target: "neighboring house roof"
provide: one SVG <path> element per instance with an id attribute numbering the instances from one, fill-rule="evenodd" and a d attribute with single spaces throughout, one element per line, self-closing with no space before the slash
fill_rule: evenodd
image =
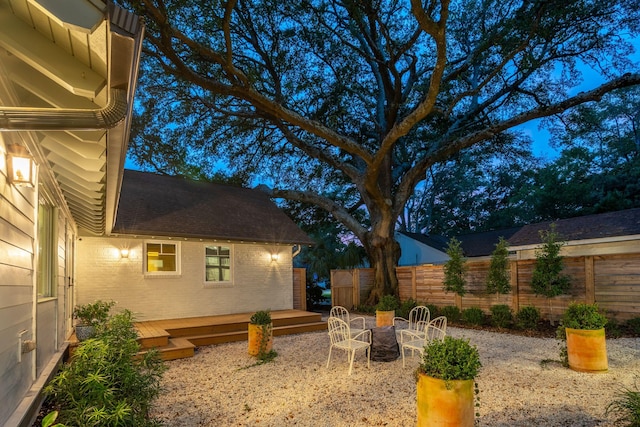
<path id="1" fill-rule="evenodd" d="M 555 223 L 557 232 L 562 240 L 569 241 L 608 238 L 633 235 L 640 235 L 640 208 L 577 217 L 545 222 L 523 226 L 520 230 L 509 239 L 510 246 L 520 246 L 537 244 L 541 243 L 539 232 L 549 230 L 551 223 Z"/>
<path id="2" fill-rule="evenodd" d="M 460 241 L 463 252 L 466 257 L 471 257 L 488 256 L 492 254 L 495 249 L 495 245 L 498 243 L 500 236 L 507 240 L 509 240 L 521 227 L 515 227 L 513 228 L 490 231 L 456 236 L 456 239 Z"/>
<path id="3" fill-rule="evenodd" d="M 314 243 L 297 225 L 261 191 L 213 183 L 203 182 L 130 170 L 125 170 L 116 222 L 112 233 L 157 236 L 166 236 L 189 237 L 241 241 L 298 244 L 310 244 Z"/>
<path id="4" fill-rule="evenodd" d="M 440 251 L 445 252 L 448 244 L 448 239 L 443 236 L 437 235 L 427 235 L 416 233 L 407 232 L 399 231 L 398 233 L 402 234 L 424 244 Z"/>

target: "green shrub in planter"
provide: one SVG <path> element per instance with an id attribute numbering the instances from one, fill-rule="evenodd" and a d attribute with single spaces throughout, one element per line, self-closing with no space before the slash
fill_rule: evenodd
<path id="1" fill-rule="evenodd" d="M 441 315 L 442 315 L 439 308 L 436 305 L 432 304 L 424 304 L 429 310 L 431 320 L 432 319 L 433 319 Z"/>
<path id="2" fill-rule="evenodd" d="M 533 306 L 524 306 L 517 312 L 516 317 L 516 326 L 518 329 L 529 330 L 533 330 L 537 329 L 539 321 L 541 316 L 540 311 L 537 307 Z"/>
<path id="3" fill-rule="evenodd" d="M 439 311 L 439 314 L 446 317 L 448 322 L 459 322 L 461 318 L 461 313 L 460 309 L 456 306 L 444 306 L 446 307 L 442 307 Z M 432 313 L 431 317 L 434 318 L 434 316 Z"/>
<path id="4" fill-rule="evenodd" d="M 256 325 L 268 325 L 272 323 L 271 314 L 270 315 L 270 310 L 259 310 L 261 311 L 257 311 L 251 316 L 250 321 L 250 323 Z"/>
<path id="5" fill-rule="evenodd" d="M 470 380 L 476 377 L 481 366 L 480 358 L 477 348 L 469 344 L 468 340 L 460 338 L 454 338 L 447 335 L 443 341 L 437 340 L 430 341 L 425 347 L 424 355 L 418 369 L 419 372 L 429 376 L 447 381 L 454 380 Z"/>
<path id="6" fill-rule="evenodd" d="M 461 316 L 463 321 L 468 324 L 481 326 L 485 324 L 485 315 L 483 311 L 478 307 L 472 307 L 462 310 Z"/>
<path id="7" fill-rule="evenodd" d="M 78 319 L 78 324 L 89 326 L 89 325 L 96 326 L 106 323 L 111 309 L 116 303 L 113 301 L 107 301 L 97 300 L 96 302 L 75 306 L 73 314 L 74 318 Z"/>
<path id="8" fill-rule="evenodd" d="M 500 328 L 508 328 L 512 325 L 513 317 L 511 309 L 508 305 L 504 304 L 499 304 L 491 307 L 491 322 L 493 326 Z"/>
<path id="9" fill-rule="evenodd" d="M 600 312 L 597 304 L 571 303 L 563 314 L 562 325 L 566 328 L 588 330 L 595 330 L 604 328 L 607 322 L 605 315 Z"/>
<path id="10" fill-rule="evenodd" d="M 395 311 L 399 306 L 398 300 L 395 296 L 391 295 L 383 295 L 376 306 L 376 311 Z"/>

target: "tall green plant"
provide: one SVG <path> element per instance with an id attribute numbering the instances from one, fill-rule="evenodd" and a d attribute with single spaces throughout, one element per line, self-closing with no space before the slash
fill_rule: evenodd
<path id="1" fill-rule="evenodd" d="M 563 260 L 560 254 L 561 249 L 565 244 L 555 230 L 555 224 L 552 223 L 549 230 L 544 230 L 540 231 L 540 236 L 543 243 L 542 247 L 536 251 L 536 260 L 533 272 L 531 285 L 535 294 L 548 297 L 552 297 L 568 293 L 570 289 L 570 279 L 568 276 L 561 274 L 563 267 Z"/>
<path id="2" fill-rule="evenodd" d="M 501 236 L 492 254 L 489 269 L 486 286 L 487 293 L 491 293 L 506 294 L 510 292 L 511 288 L 510 278 L 507 270 L 508 266 L 508 242 Z"/>
<path id="3" fill-rule="evenodd" d="M 62 369 L 45 388 L 45 392 L 53 401 L 60 414 L 60 421 L 69 427 L 76 426 L 157 426 L 157 422 L 149 417 L 149 411 L 152 401 L 159 395 L 161 378 L 165 368 L 157 350 L 152 350 L 142 355 L 137 354 L 140 349 L 130 310 L 111 316 L 104 328 L 95 338 L 80 342 L 71 361 L 65 364 Z"/>
<path id="4" fill-rule="evenodd" d="M 450 259 L 444 264 L 444 281 L 443 283 L 445 292 L 454 292 L 462 297 L 466 293 L 465 284 L 465 274 L 467 270 L 466 261 L 464 257 L 460 242 L 454 237 L 449 240 L 446 252 Z"/>

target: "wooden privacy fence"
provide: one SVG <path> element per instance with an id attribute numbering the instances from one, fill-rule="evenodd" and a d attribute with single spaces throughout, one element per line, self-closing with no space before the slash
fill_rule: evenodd
<path id="1" fill-rule="evenodd" d="M 486 281 L 490 261 L 467 261 L 468 271 L 466 277 L 466 294 L 462 297 L 443 290 L 443 265 L 433 265 L 397 267 L 400 297 L 402 301 L 412 298 L 419 302 L 443 306 L 455 305 L 461 310 L 472 307 L 478 307 L 489 314 L 492 305 L 507 304 L 515 313 L 523 306 L 536 306 L 544 319 L 558 320 L 570 302 L 596 303 L 608 312 L 609 317 L 624 320 L 635 317 L 640 317 L 640 253 L 629 254 L 565 257 L 563 273 L 571 277 L 571 294 L 550 298 L 535 295 L 531 288 L 531 281 L 535 260 L 511 260 L 509 270 L 511 281 L 511 293 L 504 295 L 486 294 Z M 351 308 L 363 303 L 373 285 L 373 269 L 356 269 L 352 270 L 331 270 L 332 305 L 341 305 Z"/>
<path id="2" fill-rule="evenodd" d="M 306 300 L 306 268 L 293 268 L 293 308 L 306 311 L 307 307 Z"/>

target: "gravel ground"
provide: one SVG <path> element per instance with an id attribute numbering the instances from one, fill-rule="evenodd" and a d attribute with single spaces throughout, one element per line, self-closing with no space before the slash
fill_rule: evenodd
<path id="1" fill-rule="evenodd" d="M 166 362 L 169 368 L 163 379 L 163 392 L 151 412 L 168 426 L 409 426 L 416 424 L 415 381 L 414 373 L 419 361 L 417 356 L 408 360 L 407 367 L 403 368 L 401 358 L 392 362 L 372 362 L 368 370 L 364 353 L 358 353 L 350 377 L 345 351 L 334 351 L 330 367 L 326 368 L 329 344 L 327 332 L 274 337 L 274 349 L 279 353 L 274 362 L 252 367 L 256 360 L 248 355 L 246 341 L 199 348 L 194 358 Z M 605 416 L 605 409 L 622 387 L 633 388 L 635 379 L 640 387 L 640 338 L 620 338 L 607 341 L 609 372 L 596 374 L 578 373 L 563 367 L 557 362 L 541 364 L 545 359 L 559 361 L 559 343 L 553 338 L 536 338 L 449 327 L 448 335 L 467 338 L 478 347 L 483 366 L 477 379 L 480 390 L 479 426 L 614 426 L 613 418 Z M 375 327 L 375 317 L 367 317 L 367 327 Z"/>

